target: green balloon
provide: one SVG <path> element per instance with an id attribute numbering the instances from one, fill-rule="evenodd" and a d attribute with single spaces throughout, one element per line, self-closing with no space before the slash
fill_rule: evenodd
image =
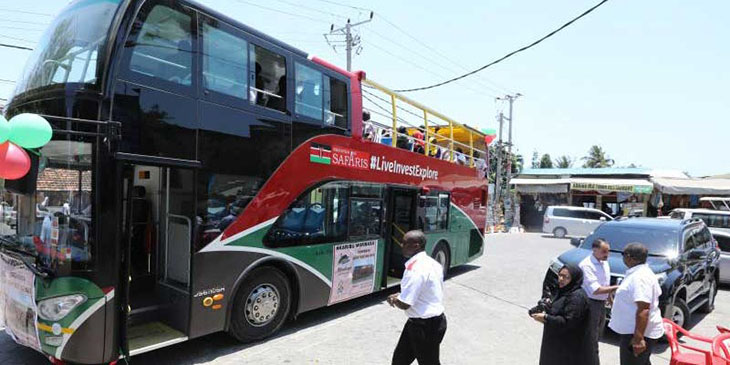
<path id="1" fill-rule="evenodd" d="M 483 128 L 482 131 L 484 134 L 489 135 L 496 135 L 496 129 L 492 128 Z"/>
<path id="2" fill-rule="evenodd" d="M 51 140 L 52 134 L 52 129 L 49 123 L 42 117 L 36 114 L 24 113 L 13 117 L 10 121 L 10 133 L 9 140 L 19 146 L 25 148 L 38 148 L 43 146 Z"/>
<path id="3" fill-rule="evenodd" d="M 10 126 L 6 119 L 2 116 L 0 114 L 0 144 L 2 144 L 6 142 L 9 138 L 10 134 Z"/>

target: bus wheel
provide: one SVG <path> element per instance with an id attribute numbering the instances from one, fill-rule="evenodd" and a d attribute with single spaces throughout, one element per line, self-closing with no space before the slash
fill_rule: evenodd
<path id="1" fill-rule="evenodd" d="M 450 262 L 450 256 L 449 251 L 446 247 L 444 243 L 439 243 L 433 251 L 432 258 L 438 262 L 443 267 L 443 273 L 444 279 L 447 275 L 449 270 Z"/>
<path id="2" fill-rule="evenodd" d="M 250 273 L 236 293 L 229 331 L 231 335 L 241 342 L 249 342 L 263 339 L 273 334 L 282 326 L 289 314 L 291 291 L 288 279 L 281 271 L 271 267 L 261 267 L 255 269 Z"/>

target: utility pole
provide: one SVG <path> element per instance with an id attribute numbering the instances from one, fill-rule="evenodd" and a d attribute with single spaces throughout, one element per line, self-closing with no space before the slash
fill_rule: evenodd
<path id="1" fill-rule="evenodd" d="M 511 167 L 512 159 L 512 154 L 511 152 L 513 143 L 512 142 L 513 109 L 513 102 L 523 94 L 517 93 L 514 95 L 506 95 L 502 98 L 497 98 L 497 100 L 505 100 L 509 102 L 509 117 L 505 119 L 509 120 L 508 135 L 508 140 L 507 144 L 508 150 L 507 155 L 508 161 L 506 185 L 507 192 L 507 196 L 509 196 L 510 207 L 509 211 L 511 215 L 514 211 L 513 207 L 511 206 L 514 201 L 514 196 L 513 198 L 510 192 L 510 185 L 512 174 L 512 165 Z M 500 142 L 501 140 L 501 122 L 500 120 Z"/>
<path id="2" fill-rule="evenodd" d="M 369 19 L 352 24 L 350 23 L 350 19 L 348 19 L 345 25 L 336 29 L 334 24 L 331 26 L 329 34 L 325 34 L 325 38 L 331 46 L 332 43 L 328 37 L 328 35 L 332 36 L 339 33 L 344 34 L 345 38 L 345 45 L 347 61 L 347 70 L 351 72 L 352 64 L 352 53 L 353 49 L 357 49 L 360 43 L 360 36 L 352 36 L 352 28 L 365 24 L 372 21 L 374 13 L 371 11 Z M 333 49 L 335 47 L 333 44 Z"/>
<path id="3" fill-rule="evenodd" d="M 499 127 L 499 132 L 497 144 L 495 150 L 497 154 L 496 179 L 495 177 L 495 208 L 500 209 L 501 189 L 501 181 L 502 159 L 502 134 L 503 128 L 504 116 L 501 111 L 498 117 Z M 499 215 L 495 214 L 496 219 Z"/>

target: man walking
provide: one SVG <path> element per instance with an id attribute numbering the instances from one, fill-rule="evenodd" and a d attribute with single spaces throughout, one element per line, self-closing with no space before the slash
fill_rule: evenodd
<path id="1" fill-rule="evenodd" d="M 654 273 L 646 263 L 648 252 L 647 248 L 639 243 L 630 243 L 624 248 L 623 257 L 624 264 L 628 267 L 626 274 L 616 293 L 612 309 L 609 327 L 620 335 L 620 365 L 651 365 L 650 358 L 651 352 L 658 339 L 664 335 L 661 313 L 658 307 L 658 301 L 661 294 L 661 289 Z"/>
<path id="2" fill-rule="evenodd" d="M 610 294 L 616 290 L 619 286 L 609 286 L 610 282 L 610 268 L 607 260 L 610 248 L 609 243 L 598 237 L 592 244 L 592 254 L 580 262 L 579 266 L 583 273 L 584 277 L 582 287 L 588 298 L 589 309 L 587 331 L 587 345 L 590 346 L 591 360 L 590 365 L 599 365 L 600 363 L 598 342 L 605 325 L 605 304 Z"/>
<path id="3" fill-rule="evenodd" d="M 390 305 L 404 310 L 408 318 L 394 352 L 392 361 L 392 365 L 409 365 L 417 358 L 419 365 L 440 365 L 439 350 L 440 344 L 445 334 L 447 325 L 442 302 L 443 296 L 443 267 L 425 253 L 426 238 L 423 232 L 419 230 L 406 232 L 402 248 L 402 252 L 405 257 L 410 259 L 405 263 L 405 270 L 401 283 L 401 292 L 390 295 L 387 300 Z"/>

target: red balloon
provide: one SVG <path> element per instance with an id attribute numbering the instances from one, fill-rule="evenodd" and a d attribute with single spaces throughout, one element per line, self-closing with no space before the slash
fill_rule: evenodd
<path id="1" fill-rule="evenodd" d="M 485 142 L 488 146 L 496 137 L 496 135 L 485 135 Z"/>
<path id="2" fill-rule="evenodd" d="M 11 180 L 19 179 L 26 175 L 30 169 L 31 165 L 30 158 L 25 150 L 8 141 L 0 145 L 0 178 Z"/>

